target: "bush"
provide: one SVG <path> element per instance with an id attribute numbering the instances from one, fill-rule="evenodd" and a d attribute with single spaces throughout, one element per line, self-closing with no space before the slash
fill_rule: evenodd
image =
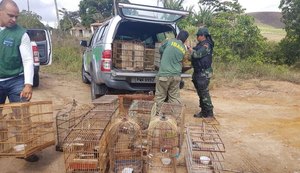
<path id="1" fill-rule="evenodd" d="M 79 39 L 69 36 L 63 36 L 59 37 L 54 35 L 52 38 L 53 50 L 53 62 L 51 66 L 47 66 L 46 71 L 48 72 L 60 74 L 63 73 L 63 74 L 70 73 L 75 73 L 79 74 L 81 71 L 81 61 L 82 49 L 80 45 L 79 44 Z"/>
<path id="2" fill-rule="evenodd" d="M 300 73 L 290 69 L 287 65 L 279 65 L 265 64 L 255 63 L 247 61 L 243 61 L 239 62 L 232 62 L 228 63 L 216 62 L 214 64 L 214 80 L 229 81 L 231 81 L 235 79 L 254 79 L 275 80 L 279 80 L 291 82 L 295 83 L 300 84 Z"/>

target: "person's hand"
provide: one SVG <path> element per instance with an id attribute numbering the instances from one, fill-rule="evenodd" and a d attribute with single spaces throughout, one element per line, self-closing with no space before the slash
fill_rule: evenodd
<path id="1" fill-rule="evenodd" d="M 26 98 L 27 102 L 28 101 L 32 98 L 32 85 L 28 84 L 25 84 L 25 85 L 20 95 L 21 98 Z"/>
<path id="2" fill-rule="evenodd" d="M 192 47 L 187 45 L 187 48 L 189 52 L 192 52 L 194 50 L 191 48 Z"/>

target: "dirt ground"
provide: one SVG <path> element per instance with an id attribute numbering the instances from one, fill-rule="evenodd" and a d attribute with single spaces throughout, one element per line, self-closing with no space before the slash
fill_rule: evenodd
<path id="1" fill-rule="evenodd" d="M 300 173 L 300 85 L 293 84 L 287 82 L 251 80 L 225 86 L 212 87 L 211 92 L 213 102 L 215 109 L 216 118 L 219 123 L 218 128 L 226 149 L 225 160 L 222 167 L 231 172 L 275 173 Z M 52 100 L 54 104 L 54 116 L 65 104 L 70 103 L 72 99 L 76 99 L 80 104 L 87 104 L 91 102 L 90 93 L 90 86 L 82 83 L 79 77 L 75 79 L 60 75 L 41 74 L 40 86 L 34 89 L 34 93 L 32 101 L 47 100 Z M 11 158 L 0 158 L 0 163 L 1 173 L 64 173 L 64 159 L 63 153 L 55 151 L 54 145 L 36 154 L 41 158 L 37 163 L 30 163 L 21 159 Z M 199 111 L 197 94 L 189 87 L 181 91 L 181 97 L 186 106 L 186 123 L 201 123 L 200 119 L 193 118 L 192 115 Z M 182 162 L 178 168 L 179 172 L 186 172 Z"/>

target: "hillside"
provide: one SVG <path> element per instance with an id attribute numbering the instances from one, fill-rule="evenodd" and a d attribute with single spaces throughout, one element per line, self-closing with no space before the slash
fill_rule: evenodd
<path id="1" fill-rule="evenodd" d="M 275 28 L 284 28 L 284 24 L 281 21 L 282 14 L 279 12 L 254 12 L 250 13 L 247 13 L 247 15 L 254 17 L 256 23 L 260 24 L 267 25 L 271 26 Z"/>

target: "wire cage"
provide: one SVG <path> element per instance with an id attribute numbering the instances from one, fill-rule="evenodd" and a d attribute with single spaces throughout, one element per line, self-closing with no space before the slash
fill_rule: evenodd
<path id="1" fill-rule="evenodd" d="M 66 105 L 64 109 L 60 111 L 57 112 L 56 119 L 56 133 L 57 131 L 56 139 L 57 137 L 56 144 L 56 151 L 63 151 L 63 145 L 65 141 L 66 138 L 70 132 L 73 127 L 81 121 L 81 120 L 92 107 L 88 105 L 83 105 L 79 106 L 77 102 L 74 100 L 73 99 L 72 103 Z"/>
<path id="2" fill-rule="evenodd" d="M 183 143 L 184 133 L 185 116 L 184 115 L 185 106 L 182 104 L 174 103 L 170 103 L 164 102 L 161 107 L 159 111 L 160 111 L 159 115 L 163 115 L 167 117 L 172 118 L 176 120 L 177 126 L 180 129 L 178 130 L 180 135 L 179 140 L 179 149 L 181 153 L 181 147 Z"/>
<path id="3" fill-rule="evenodd" d="M 154 101 L 140 100 L 134 100 L 131 105 L 128 112 L 128 117 L 138 124 L 141 128 L 143 134 L 146 134 L 151 119 L 152 118 L 150 117 L 155 115 L 156 108 L 155 103 Z"/>
<path id="4" fill-rule="evenodd" d="M 215 126 L 204 122 L 199 126 L 195 126 L 191 125 L 187 126 L 187 131 L 186 129 L 187 134 L 186 139 L 187 149 L 185 155 L 188 173 L 209 173 L 222 172 L 223 168 L 222 163 L 224 159 L 223 153 L 225 152 L 225 148 L 224 144 L 221 139 Z"/>
<path id="5" fill-rule="evenodd" d="M 164 116 L 157 116 L 151 120 L 148 130 L 148 157 L 147 164 L 148 162 L 147 171 L 150 173 L 162 172 L 171 173 L 176 173 L 176 161 L 179 154 L 179 135 L 178 130 L 177 123 L 174 119 L 166 117 Z"/>
<path id="6" fill-rule="evenodd" d="M 50 146 L 55 144 L 54 124 L 52 102 L 50 101 L 37 101 L 39 102 L 34 102 L 12 103 L 8 104 L 0 105 L 0 156 L 10 156 L 26 158 L 31 155 L 37 152 Z"/>
<path id="7" fill-rule="evenodd" d="M 159 113 L 168 117 L 174 118 L 176 120 L 177 124 L 179 127 L 183 127 L 184 121 L 184 112 L 185 106 L 183 104 L 171 103 L 164 102 L 161 107 L 159 111 L 161 112 Z"/>
<path id="8" fill-rule="evenodd" d="M 125 115 L 126 117 L 128 114 L 129 109 L 134 100 L 140 100 L 149 101 L 153 101 L 154 96 L 153 95 L 139 94 L 130 94 L 128 95 L 124 94 L 126 95 L 121 95 L 117 96 L 119 97 L 119 114 L 121 117 L 122 119 Z"/>
<path id="9" fill-rule="evenodd" d="M 109 125 L 111 117 L 107 116 L 107 112 L 104 112 L 106 116 L 102 116 L 97 110 L 97 112 L 90 111 L 78 124 L 74 126 L 68 136 L 67 136 L 63 151 L 64 151 L 65 166 L 66 172 L 101 172 L 105 171 L 101 169 L 100 164 L 107 164 L 102 162 L 103 157 L 107 157 L 107 151 L 103 150 L 100 150 L 99 142 L 100 142 L 106 129 Z M 113 116 L 113 113 L 110 115 Z"/>
<path id="10" fill-rule="evenodd" d="M 109 145 L 110 169 L 110 173 L 122 173 L 127 172 L 144 173 L 143 168 L 143 158 L 142 156 L 143 148 L 146 149 L 146 147 L 143 147 L 141 136 L 141 130 L 138 124 L 130 120 L 125 118 L 121 119 L 118 119 L 112 124 L 109 135 L 110 142 Z"/>

